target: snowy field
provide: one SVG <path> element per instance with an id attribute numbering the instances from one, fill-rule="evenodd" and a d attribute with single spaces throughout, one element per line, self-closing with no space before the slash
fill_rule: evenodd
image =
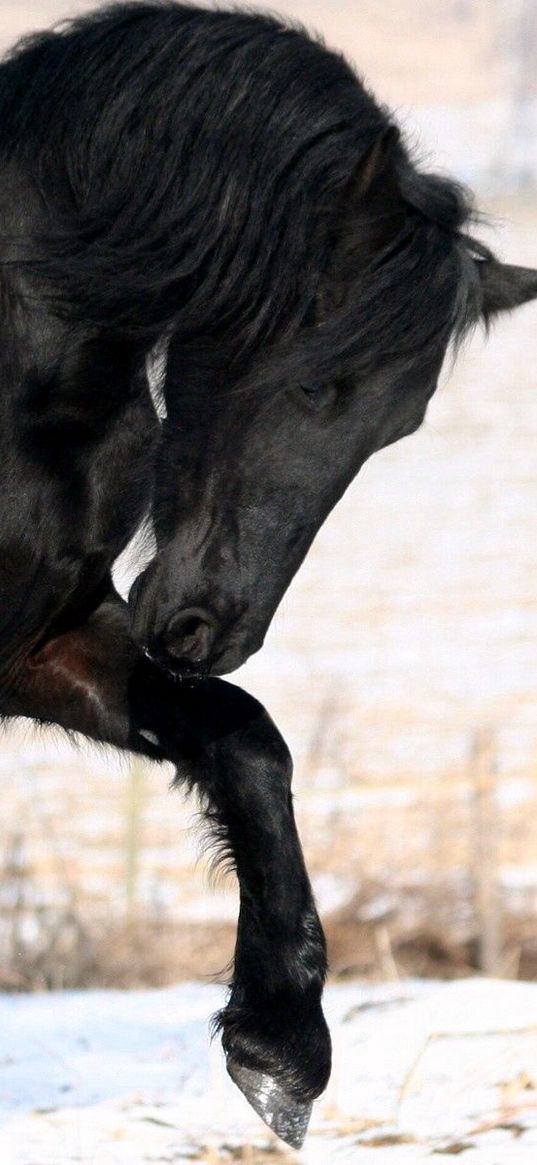
<path id="1" fill-rule="evenodd" d="M 334 1038 L 335 1067 L 328 1093 L 318 1102 L 304 1148 L 299 1154 L 285 1148 L 258 1120 L 226 1076 L 218 1045 L 208 1046 L 207 1017 L 222 1003 L 222 990 L 213 986 L 185 985 L 167 990 L 135 993 L 95 992 L 0 997 L 0 1160 L 3 1165 L 146 1165 L 158 1163 L 243 1161 L 251 1165 L 288 1160 L 310 1165 L 353 1162 L 357 1165 L 403 1165 L 425 1161 L 446 1165 L 456 1156 L 467 1165 L 534 1165 L 537 1155 L 537 984 L 471 980 L 447 984 L 406 982 L 374 987 L 357 984 L 327 990 L 327 1011 Z"/>

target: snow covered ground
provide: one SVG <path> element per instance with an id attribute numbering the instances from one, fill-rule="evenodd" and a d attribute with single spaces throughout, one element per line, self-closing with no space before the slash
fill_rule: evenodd
<path id="1" fill-rule="evenodd" d="M 287 1160 L 309 1164 L 404 1165 L 429 1160 L 446 1165 L 457 1155 L 466 1165 L 533 1165 L 537 1157 L 537 984 L 471 980 L 446 984 L 405 982 L 387 986 L 339 985 L 327 991 L 327 1009 L 334 1037 L 335 1069 L 328 1092 L 317 1104 L 303 1151 L 295 1155 L 268 1132 L 227 1078 L 217 1044 L 208 1045 L 207 1018 L 222 1002 L 221 988 L 188 984 L 162 991 L 65 993 L 36 996 L 0 996 L 0 1161 L 5 1165 L 147 1165 L 155 1163 L 247 1161 L 250 1165 Z"/>

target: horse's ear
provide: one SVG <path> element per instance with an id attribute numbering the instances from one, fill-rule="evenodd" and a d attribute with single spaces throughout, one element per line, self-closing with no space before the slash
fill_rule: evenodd
<path id="1" fill-rule="evenodd" d="M 503 311 L 509 311 L 537 297 L 537 270 L 513 265 L 503 264 L 494 259 L 476 261 L 481 286 L 482 300 L 481 313 L 486 320 Z"/>
<path id="2" fill-rule="evenodd" d="M 318 296 L 318 310 L 321 317 L 345 303 L 351 285 L 360 277 L 374 255 L 382 252 L 388 240 L 397 233 L 399 220 L 404 212 L 404 206 L 393 161 L 400 137 L 398 128 L 389 125 L 378 133 L 374 140 L 360 158 L 340 194 L 337 204 L 329 206 L 333 232 L 332 245 L 326 276 Z"/>
<path id="3" fill-rule="evenodd" d="M 400 139 L 400 130 L 394 125 L 388 125 L 377 137 L 361 160 L 354 177 L 355 187 L 355 193 L 362 198 L 367 195 L 385 173 Z"/>
<path id="4" fill-rule="evenodd" d="M 389 125 L 380 131 L 356 163 L 354 170 L 341 193 L 334 221 L 337 233 L 342 241 L 353 234 L 358 219 L 363 220 L 364 209 L 377 220 L 377 234 L 393 233 L 392 215 L 401 211 L 402 199 L 393 159 L 400 139 L 400 133 L 396 126 Z M 380 236 L 376 241 L 379 245 L 382 240 Z M 359 242 L 363 246 L 363 237 Z"/>
<path id="5" fill-rule="evenodd" d="M 359 161 L 345 194 L 345 200 L 349 206 L 355 206 L 365 197 L 369 195 L 382 177 L 386 176 L 386 172 L 400 138 L 400 132 L 396 126 L 390 124 L 378 134 Z"/>

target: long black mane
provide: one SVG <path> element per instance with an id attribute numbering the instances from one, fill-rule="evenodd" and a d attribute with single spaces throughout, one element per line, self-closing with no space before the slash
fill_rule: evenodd
<path id="1" fill-rule="evenodd" d="M 284 20 L 241 12 L 203 10 L 163 0 L 115 5 L 20 42 L 0 69 L 0 157 L 30 176 L 45 209 L 44 232 L 19 250 L 17 258 L 39 274 L 60 315 L 85 325 L 151 339 L 168 329 L 189 343 L 198 336 L 222 337 L 231 359 L 277 340 L 297 376 L 356 368 L 364 370 L 379 358 L 412 356 L 430 340 L 461 329 L 472 316 L 472 276 L 464 277 L 466 246 L 460 236 L 470 213 L 470 202 L 455 183 L 418 173 L 402 143 L 394 152 L 392 168 L 408 211 L 403 228 L 347 305 L 320 331 L 306 326 L 328 258 L 341 198 L 363 156 L 392 120 L 361 83 L 344 59 Z M 300 343 L 288 346 L 300 328 Z"/>

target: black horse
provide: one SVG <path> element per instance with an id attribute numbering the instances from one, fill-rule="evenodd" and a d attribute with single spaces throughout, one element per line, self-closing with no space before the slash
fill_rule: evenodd
<path id="1" fill-rule="evenodd" d="M 457 343 L 474 323 L 537 295 L 537 272 L 503 266 L 467 233 L 471 204 L 456 184 L 418 171 L 387 112 L 377 105 L 345 62 L 298 29 L 269 18 L 158 2 L 114 5 L 20 44 L 0 68 L 0 714 L 26 716 L 176 765 L 179 780 L 198 789 L 219 843 L 235 864 L 242 894 L 230 1001 L 218 1019 L 230 1073 L 265 1120 L 290 1144 L 302 1143 L 313 1098 L 324 1089 L 330 1071 L 330 1042 L 320 1003 L 326 968 L 325 946 L 293 820 L 289 751 L 258 702 L 220 679 L 259 647 L 275 609 L 322 521 L 368 455 L 420 425 L 450 341 Z M 154 524 L 158 552 L 124 604 L 111 584 L 113 562 L 148 512 Z M 147 354 L 163 336 L 170 345 L 159 425 L 145 373 Z"/>

